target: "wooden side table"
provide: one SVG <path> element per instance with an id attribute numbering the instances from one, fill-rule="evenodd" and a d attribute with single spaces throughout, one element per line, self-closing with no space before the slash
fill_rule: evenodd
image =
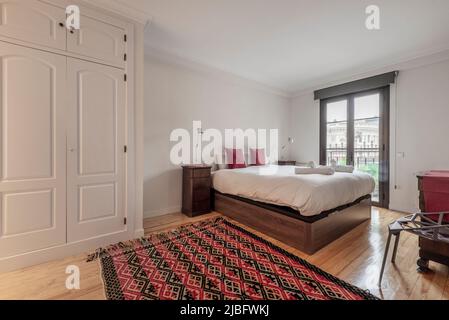
<path id="1" fill-rule="evenodd" d="M 195 165 L 187 165 L 182 167 L 183 171 L 182 194 L 182 212 L 190 217 L 193 217 L 211 212 L 211 166 Z"/>
<path id="2" fill-rule="evenodd" d="M 434 241 L 420 237 L 419 240 L 419 258 L 417 262 L 420 271 L 424 272 L 428 270 L 429 264 L 429 260 L 442 264 L 449 266 L 449 244 L 441 242 Z M 424 194 L 423 181 L 424 174 L 418 174 L 419 204 L 421 212 L 426 212 L 426 206 Z"/>
<path id="3" fill-rule="evenodd" d="M 296 161 L 290 160 L 279 160 L 278 163 L 279 166 L 296 166 Z"/>

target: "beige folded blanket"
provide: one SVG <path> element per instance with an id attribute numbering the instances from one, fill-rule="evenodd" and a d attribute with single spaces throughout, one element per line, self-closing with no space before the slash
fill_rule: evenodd
<path id="1" fill-rule="evenodd" d="M 348 166 L 339 165 L 332 167 L 335 171 L 336 172 L 349 173 L 353 173 L 354 171 L 354 167 L 352 166 Z"/>
<path id="2" fill-rule="evenodd" d="M 323 166 L 321 167 L 314 168 L 300 167 L 296 167 L 295 170 L 295 174 L 304 175 L 310 174 L 329 175 L 333 175 L 335 172 L 334 168 Z"/>
<path id="3" fill-rule="evenodd" d="M 331 162 L 331 166 L 335 171 L 336 172 L 349 173 L 353 173 L 354 171 L 354 166 L 344 165 L 339 165 L 338 166 L 337 161 L 333 160 Z"/>

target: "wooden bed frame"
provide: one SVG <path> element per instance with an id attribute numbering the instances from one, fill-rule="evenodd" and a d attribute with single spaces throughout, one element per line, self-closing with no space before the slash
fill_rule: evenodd
<path id="1" fill-rule="evenodd" d="M 314 219 L 301 216 L 297 211 L 294 215 L 289 213 L 289 209 L 281 207 L 269 205 L 258 202 L 223 194 L 213 190 L 212 198 L 214 210 L 228 217 L 265 234 L 299 250 L 309 255 L 313 254 L 325 246 L 348 232 L 357 226 L 371 218 L 371 197 L 369 196 L 360 199 L 350 205 L 344 206 L 323 214 Z"/>

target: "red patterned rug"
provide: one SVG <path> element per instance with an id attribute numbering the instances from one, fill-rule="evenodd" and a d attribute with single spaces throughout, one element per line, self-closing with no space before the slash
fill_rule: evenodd
<path id="1" fill-rule="evenodd" d="M 182 227 L 172 232 L 157 234 L 127 243 L 122 243 L 103 249 L 90 256 L 88 260 L 100 259 L 103 280 L 107 299 L 132 300 L 226 300 L 332 300 L 336 299 L 349 300 L 369 300 L 377 298 L 369 293 L 347 283 L 319 269 L 311 264 L 238 226 L 222 218 L 218 218 Z"/>

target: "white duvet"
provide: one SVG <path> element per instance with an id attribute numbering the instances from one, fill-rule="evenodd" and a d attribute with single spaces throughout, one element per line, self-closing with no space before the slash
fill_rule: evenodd
<path id="1" fill-rule="evenodd" d="M 212 178 L 214 189 L 220 192 L 266 203 L 290 207 L 298 211 L 305 216 L 312 216 L 353 202 L 362 197 L 372 193 L 375 187 L 375 181 L 370 175 L 361 172 L 347 173 L 336 173 L 330 176 L 314 174 L 310 175 L 296 175 L 294 166 L 272 166 L 252 167 L 231 170 L 225 169 L 214 172 Z"/>

